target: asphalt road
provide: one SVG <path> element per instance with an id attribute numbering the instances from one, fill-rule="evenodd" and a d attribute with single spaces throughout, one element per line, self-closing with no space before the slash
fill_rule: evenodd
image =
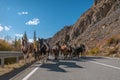
<path id="1" fill-rule="evenodd" d="M 120 80 L 120 59 L 105 58 L 101 57 L 87 57 L 86 59 L 82 59 L 76 60 L 77 59 L 71 60 L 61 60 L 57 61 L 50 59 L 52 60 L 50 60 L 46 63 L 42 65 L 38 62 L 35 63 L 31 66 L 14 77 L 9 80 Z"/>

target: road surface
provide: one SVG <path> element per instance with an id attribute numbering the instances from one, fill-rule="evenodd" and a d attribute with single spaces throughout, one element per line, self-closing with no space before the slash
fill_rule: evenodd
<path id="1" fill-rule="evenodd" d="M 38 62 L 35 63 L 31 66 L 17 75 L 10 79 L 11 80 L 120 80 L 120 59 L 105 58 L 101 57 L 87 57 L 86 59 L 82 59 L 76 60 L 77 59 L 69 60 L 61 60 L 57 61 L 50 59 L 52 60 L 50 60 L 46 63 L 42 65 Z"/>

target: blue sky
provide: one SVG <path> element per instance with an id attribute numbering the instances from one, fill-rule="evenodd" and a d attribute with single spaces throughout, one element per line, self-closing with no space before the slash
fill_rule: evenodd
<path id="1" fill-rule="evenodd" d="M 73 25 L 81 15 L 93 5 L 94 0 L 0 0 L 0 38 L 2 38 L 6 36 L 10 36 L 12 38 L 17 37 L 21 37 L 24 32 L 26 31 L 28 38 L 31 39 L 33 38 L 33 34 L 35 30 L 36 31 L 37 37 L 43 38 L 47 38 L 51 37 L 57 32 L 62 29 L 65 25 Z"/>

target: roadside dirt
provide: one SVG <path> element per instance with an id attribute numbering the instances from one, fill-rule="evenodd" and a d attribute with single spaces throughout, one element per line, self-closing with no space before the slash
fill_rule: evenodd
<path id="1" fill-rule="evenodd" d="M 5 65 L 4 68 L 0 67 L 0 76 L 1 76 L 8 73 L 13 71 L 25 65 L 24 60 L 20 60 L 19 63 L 9 64 L 10 65 Z M 34 59 L 33 57 L 30 61 L 32 61 L 30 62 L 34 61 Z M 28 62 L 28 64 L 29 64 L 29 63 Z"/>

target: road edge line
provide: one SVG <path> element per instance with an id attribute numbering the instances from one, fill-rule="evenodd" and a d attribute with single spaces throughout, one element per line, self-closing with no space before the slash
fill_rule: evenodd
<path id="1" fill-rule="evenodd" d="M 89 62 L 101 65 L 112 68 L 117 69 L 119 69 L 120 71 L 120 68 L 118 67 L 106 64 L 94 61 L 89 61 Z"/>

